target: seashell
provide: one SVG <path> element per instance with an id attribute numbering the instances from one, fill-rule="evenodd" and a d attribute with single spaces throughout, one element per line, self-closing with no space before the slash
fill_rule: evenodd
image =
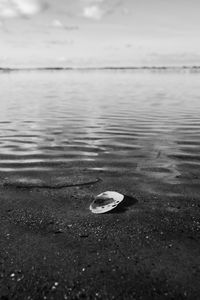
<path id="1" fill-rule="evenodd" d="M 117 192 L 111 191 L 107 191 L 105 192 L 100 194 L 96 196 L 93 202 L 91 203 L 90 208 L 91 211 L 96 214 L 100 214 L 105 213 L 112 210 L 117 207 L 118 204 L 121 203 L 125 196 Z"/>

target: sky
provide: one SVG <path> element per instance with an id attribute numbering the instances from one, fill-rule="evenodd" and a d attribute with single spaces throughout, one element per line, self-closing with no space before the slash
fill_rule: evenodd
<path id="1" fill-rule="evenodd" d="M 0 67 L 71 67 L 138 66 L 165 66 L 200 65 L 200 0 L 194 0 L 0 0 Z"/>

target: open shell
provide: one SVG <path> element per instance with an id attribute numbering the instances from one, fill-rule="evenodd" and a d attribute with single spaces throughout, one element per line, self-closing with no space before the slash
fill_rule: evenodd
<path id="1" fill-rule="evenodd" d="M 124 199 L 124 195 L 121 194 L 117 192 L 111 191 L 107 191 L 103 193 L 102 193 L 97 196 L 96 197 L 92 203 L 91 202 L 90 209 L 91 211 L 96 214 L 100 214 L 105 213 L 112 210 L 117 207 L 118 204 Z"/>

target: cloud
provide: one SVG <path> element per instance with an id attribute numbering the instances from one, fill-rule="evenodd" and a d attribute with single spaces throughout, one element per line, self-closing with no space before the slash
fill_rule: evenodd
<path id="1" fill-rule="evenodd" d="M 117 8 L 123 4 L 123 1 L 121 0 L 81 0 L 82 5 L 83 9 L 82 16 L 89 19 L 98 20 L 102 19 L 105 16 L 111 14 L 115 12 Z"/>
<path id="2" fill-rule="evenodd" d="M 46 3 L 42 0 L 0 0 L 0 17 L 2 18 L 6 18 L 25 17 L 30 17 L 38 13 L 44 9 L 45 7 L 46 9 Z"/>
<path id="3" fill-rule="evenodd" d="M 104 12 L 100 7 L 96 5 L 91 5 L 93 6 L 86 6 L 83 11 L 83 16 L 86 18 L 97 20 L 100 20 L 104 14 Z"/>
<path id="4" fill-rule="evenodd" d="M 63 7 L 65 14 L 71 16 L 82 17 L 93 20 L 101 20 L 105 16 L 111 14 L 116 10 L 117 6 L 123 2 L 123 0 L 60 0 L 58 7 Z M 54 10 L 56 6 L 57 8 L 57 4 L 53 4 L 53 0 L 0 0 L 0 19 L 6 19 L 20 17 L 30 17 L 37 14 L 47 7 L 47 2 Z M 63 27 L 59 20 L 55 20 L 54 24 L 51 25 L 54 27 L 61 28 Z"/>
<path id="5" fill-rule="evenodd" d="M 78 26 L 74 26 L 64 25 L 59 19 L 55 19 L 54 21 L 53 19 L 52 26 L 59 29 L 69 30 L 68 31 L 78 30 L 79 28 Z"/>
<path id="6" fill-rule="evenodd" d="M 52 26 L 58 28 L 63 28 L 63 25 L 61 21 L 57 19 L 55 19 L 54 21 L 53 19 Z"/>

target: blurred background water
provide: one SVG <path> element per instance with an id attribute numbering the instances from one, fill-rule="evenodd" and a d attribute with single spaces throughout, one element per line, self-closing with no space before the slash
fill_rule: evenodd
<path id="1" fill-rule="evenodd" d="M 145 182 L 153 180 L 160 184 L 173 184 L 182 182 L 183 186 L 193 184 L 193 190 L 199 188 L 200 171 L 200 73 L 195 73 L 180 71 L 116 70 L 36 71 L 0 72 L 0 171 L 2 176 L 9 176 L 13 174 L 21 176 L 34 176 L 40 172 L 49 177 L 53 174 L 88 171 L 110 177 L 120 176 L 122 181 L 124 176 Z"/>

